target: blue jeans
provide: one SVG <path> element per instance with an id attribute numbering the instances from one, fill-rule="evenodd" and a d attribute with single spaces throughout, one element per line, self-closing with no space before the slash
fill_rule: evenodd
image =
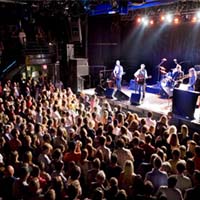
<path id="1" fill-rule="evenodd" d="M 146 86 L 145 84 L 138 84 L 138 91 L 141 96 L 142 100 L 143 99 L 145 98 L 145 94 Z"/>
<path id="2" fill-rule="evenodd" d="M 121 79 L 120 78 L 116 78 L 116 86 L 118 90 L 121 90 Z"/>

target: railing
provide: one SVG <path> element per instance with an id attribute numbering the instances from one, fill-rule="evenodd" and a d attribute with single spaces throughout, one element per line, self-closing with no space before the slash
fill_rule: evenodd
<path id="1" fill-rule="evenodd" d="M 15 66 L 16 68 L 16 62 L 17 64 L 16 60 L 12 62 L 6 67 L 1 71 L 0 72 L 0 80 L 3 80 L 7 73 L 11 71 Z"/>

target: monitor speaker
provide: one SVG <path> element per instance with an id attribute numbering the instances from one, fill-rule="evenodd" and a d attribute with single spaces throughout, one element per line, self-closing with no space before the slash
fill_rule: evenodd
<path id="1" fill-rule="evenodd" d="M 102 86 L 98 85 L 95 89 L 95 92 L 97 96 L 104 96 L 105 94 L 105 90 Z"/>
<path id="2" fill-rule="evenodd" d="M 139 93 L 133 93 L 132 92 L 130 101 L 131 105 L 140 105 L 141 94 Z"/>
<path id="3" fill-rule="evenodd" d="M 122 101 L 128 101 L 129 99 L 129 97 L 121 91 L 119 90 L 117 90 L 114 95 L 115 98 L 116 96 L 117 100 Z"/>
<path id="4" fill-rule="evenodd" d="M 194 118 L 194 114 L 196 106 L 197 99 L 200 94 L 199 92 L 190 91 L 180 90 L 182 89 L 177 89 L 175 88 L 173 92 L 173 99 L 172 110 L 173 114 L 175 114 L 188 119 L 193 120 Z"/>
<path id="5" fill-rule="evenodd" d="M 114 89 L 112 88 L 106 88 L 105 93 L 106 98 L 112 99 L 113 97 Z"/>

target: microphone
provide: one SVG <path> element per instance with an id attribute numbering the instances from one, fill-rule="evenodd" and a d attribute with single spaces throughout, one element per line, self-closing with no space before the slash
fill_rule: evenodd
<path id="1" fill-rule="evenodd" d="M 173 59 L 174 62 L 177 62 L 177 59 Z"/>
<path id="2" fill-rule="evenodd" d="M 163 58 L 162 61 L 167 61 L 167 59 L 165 58 Z"/>

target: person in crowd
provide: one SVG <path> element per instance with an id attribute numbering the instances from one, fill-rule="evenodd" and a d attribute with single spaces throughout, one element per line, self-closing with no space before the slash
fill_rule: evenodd
<path id="1" fill-rule="evenodd" d="M 193 159 L 195 165 L 195 169 L 200 170 L 200 147 L 198 144 L 195 148 L 195 153 Z"/>
<path id="2" fill-rule="evenodd" d="M 191 188 L 187 190 L 186 191 L 184 196 L 184 200 L 198 200 L 200 195 L 200 172 L 199 170 L 195 170 L 193 177 L 194 179 L 194 186 Z"/>
<path id="3" fill-rule="evenodd" d="M 138 194 L 142 194 L 143 190 L 143 186 L 144 186 L 142 178 L 139 174 L 135 174 L 134 169 L 133 163 L 129 160 L 127 160 L 124 165 L 124 168 L 120 175 L 119 180 L 119 188 L 125 190 L 128 196 L 128 200 L 129 199 L 135 198 Z"/>
<path id="4" fill-rule="evenodd" d="M 177 181 L 176 186 L 182 193 L 184 196 L 184 194 L 187 188 L 188 189 L 192 187 L 192 182 L 190 178 L 184 175 L 184 172 L 186 168 L 185 166 L 185 162 L 179 161 L 176 166 L 177 171 L 178 172 L 174 175 L 171 176 L 176 177 Z"/>
<path id="5" fill-rule="evenodd" d="M 14 167 L 10 165 L 8 165 L 4 171 L 4 175 L 0 183 L 1 190 L 0 195 L 4 200 L 8 200 L 12 199 L 13 195 L 12 197 L 12 190 L 13 184 L 16 180 L 16 177 L 14 175 Z"/>
<path id="6" fill-rule="evenodd" d="M 41 81 L 37 96 L 34 93 L 34 87 L 38 87 L 38 84 L 32 84 L 31 79 L 25 81 L 23 88 L 27 88 L 29 97 L 24 96 L 24 91 L 21 85 L 12 81 L 8 81 L 2 84 L 2 90 L 7 89 L 8 93 L 2 95 L 0 99 L 0 127 L 1 131 L 0 144 L 0 188 L 6 187 L 5 191 L 11 191 L 5 195 L 0 189 L 0 198 L 11 199 L 38 199 L 42 196 L 46 199 L 62 199 L 107 198 L 107 192 L 106 188 L 108 188 L 110 196 L 114 195 L 116 199 L 136 199 L 142 196 L 147 199 L 154 199 L 153 195 L 160 185 L 166 185 L 168 175 L 174 174 L 178 181 L 186 176 L 190 178 L 193 187 L 198 189 L 198 175 L 195 180 L 195 169 L 199 169 L 199 133 L 197 132 L 190 135 L 191 130 L 183 126 L 177 127 L 168 125 L 168 120 L 166 116 L 162 116 L 155 124 L 148 125 L 145 116 L 134 113 L 122 111 L 120 106 L 113 110 L 109 102 L 105 100 L 98 99 L 98 110 L 95 105 L 91 112 L 88 104 L 84 96 L 80 98 L 71 92 L 70 88 L 66 89 L 57 89 L 47 80 Z M 153 189 L 153 193 L 148 185 L 149 189 L 145 189 L 144 180 L 152 181 Z M 131 176 L 133 179 L 128 188 L 122 189 Z M 168 144 L 174 133 L 179 139 L 179 146 L 176 139 Z M 12 92 L 15 85 L 19 86 L 18 91 L 19 95 L 16 95 Z M 178 148 L 182 152 L 180 156 L 174 155 L 174 151 Z M 186 187 L 185 196 L 189 199 L 191 194 Z M 186 169 L 178 164 L 180 161 L 186 162 Z M 98 182 L 96 178 L 100 170 L 102 171 L 105 176 L 99 176 Z M 101 117 L 104 112 L 106 112 L 106 116 L 104 121 L 100 121 Z M 124 168 L 124 163 L 130 163 L 129 170 Z M 80 169 L 74 170 L 78 164 Z M 151 156 L 150 149 L 154 149 Z M 164 165 L 167 161 L 171 165 Z M 95 115 L 99 117 L 95 121 Z M 93 186 L 93 190 L 87 190 Z M 101 180 L 104 181 L 102 188 Z M 148 158 L 145 161 L 146 153 Z M 90 184 L 95 182 L 95 186 Z M 150 132 L 151 125 L 153 128 Z M 108 154 L 104 149 L 108 150 Z M 11 184 L 13 188 L 9 188 Z"/>
<path id="7" fill-rule="evenodd" d="M 183 197 L 181 192 L 176 186 L 177 181 L 176 177 L 169 177 L 168 180 L 168 186 L 160 186 L 160 187 L 157 193 L 157 196 L 159 196 L 163 195 L 167 197 L 167 200 L 175 200 L 173 199 L 179 200 L 183 200 Z"/>
<path id="8" fill-rule="evenodd" d="M 160 170 L 162 165 L 162 161 L 160 157 L 155 157 L 153 161 L 153 167 L 152 171 L 148 172 L 147 173 L 145 179 L 146 180 L 147 180 L 151 181 L 155 189 L 154 191 L 156 194 L 157 190 L 161 187 L 159 186 L 166 186 L 167 184 L 168 176 L 166 172 L 163 172 Z"/>
<path id="9" fill-rule="evenodd" d="M 119 60 L 117 60 L 113 71 L 113 78 L 114 78 L 116 82 L 116 86 L 118 90 L 121 90 L 121 87 L 122 77 L 124 73 L 124 70 L 122 65 L 121 65 Z"/>
<path id="10" fill-rule="evenodd" d="M 119 149 L 114 150 L 114 152 L 117 156 L 118 163 L 120 167 L 123 167 L 125 162 L 127 161 L 125 160 L 129 160 L 133 162 L 134 162 L 134 158 L 130 150 L 131 149 L 125 148 L 125 143 L 124 139 L 120 138 L 117 142 L 116 144 L 118 148 Z"/>

